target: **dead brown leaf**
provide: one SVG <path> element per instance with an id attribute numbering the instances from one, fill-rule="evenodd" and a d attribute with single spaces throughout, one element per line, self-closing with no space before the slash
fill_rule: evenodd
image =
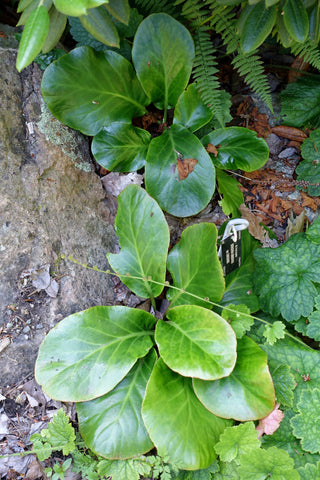
<path id="1" fill-rule="evenodd" d="M 272 133 L 276 134 L 276 135 L 295 141 L 302 143 L 307 137 L 306 133 L 301 130 L 294 127 L 287 126 L 283 125 L 279 126 L 276 126 L 271 129 Z"/>
<path id="2" fill-rule="evenodd" d="M 305 61 L 302 57 L 296 57 L 292 64 L 291 65 L 291 69 L 289 70 L 288 79 L 288 83 L 291 83 L 296 81 L 298 77 L 300 77 L 304 74 L 301 72 L 308 70 L 309 66 L 309 63 Z"/>
<path id="3" fill-rule="evenodd" d="M 249 224 L 248 230 L 251 235 L 258 240 L 266 247 L 270 240 L 268 233 L 261 224 L 262 220 L 260 216 L 253 214 L 243 203 L 239 208 L 241 214 L 244 219 L 248 220 Z"/>
<path id="4" fill-rule="evenodd" d="M 280 410 L 279 409 L 279 404 L 276 404 L 274 410 L 267 416 L 259 421 L 259 423 L 256 429 L 258 432 L 258 438 L 259 438 L 264 434 L 268 435 L 272 435 L 279 427 L 282 420 L 284 416 L 284 413 Z"/>
<path id="5" fill-rule="evenodd" d="M 286 230 L 286 239 L 287 239 L 294 234 L 297 233 L 303 232 L 304 228 L 305 218 L 305 210 L 303 210 L 300 215 L 299 214 L 296 218 L 291 211 L 291 214 L 289 218 L 288 217 L 288 222 Z"/>

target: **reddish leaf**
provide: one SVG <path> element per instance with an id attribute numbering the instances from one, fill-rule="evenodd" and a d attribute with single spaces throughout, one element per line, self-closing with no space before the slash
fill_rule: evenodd
<path id="1" fill-rule="evenodd" d="M 259 423 L 256 429 L 259 433 L 258 438 L 259 438 L 264 434 L 268 435 L 272 435 L 279 427 L 282 420 L 284 416 L 284 413 L 280 410 L 279 409 L 279 404 L 276 403 L 274 410 L 267 416 L 259 421 Z"/>

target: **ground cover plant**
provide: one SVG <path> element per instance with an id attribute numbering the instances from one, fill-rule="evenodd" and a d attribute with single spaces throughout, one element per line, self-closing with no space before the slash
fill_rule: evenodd
<path id="1" fill-rule="evenodd" d="M 179 242 L 169 251 L 169 231 L 162 210 L 179 217 L 194 215 L 203 209 L 211 199 L 217 179 L 224 213 L 236 217 L 243 199 L 236 182 L 225 170 L 253 171 L 263 166 L 268 158 L 268 149 L 264 141 L 245 128 L 224 126 L 228 118 L 228 95 L 214 88 L 208 97 L 209 86 L 216 73 L 208 48 L 209 26 L 220 33 L 229 53 L 236 53 L 233 63 L 241 71 L 247 71 L 248 80 L 271 107 L 268 91 L 262 78 L 257 49 L 272 31 L 282 44 L 305 54 L 318 66 L 318 2 L 243 1 L 240 17 L 240 2 L 232 0 L 208 2 L 176 2 L 192 34 L 179 22 L 165 13 L 155 13 L 140 21 L 133 39 L 132 63 L 114 51 L 97 51 L 87 46 L 78 47 L 49 66 L 44 75 L 42 89 L 45 101 L 56 118 L 87 135 L 93 136 L 92 153 L 99 164 L 109 170 L 125 172 L 145 169 L 145 190 L 135 186 L 127 187 L 119 197 L 119 208 L 115 224 L 121 248 L 120 254 L 108 254 L 108 260 L 115 274 L 140 298 L 149 298 L 156 312 L 160 294 L 169 301 L 169 308 L 161 319 L 148 312 L 119 306 L 95 307 L 69 316 L 51 330 L 40 349 L 36 367 L 36 379 L 51 398 L 76 402 L 80 433 L 91 453 L 76 449 L 72 432 L 60 414 L 62 451 L 73 456 L 73 465 L 88 478 L 138 479 L 140 474 L 183 479 L 280 479 L 319 478 L 320 447 L 316 427 L 319 417 L 319 352 L 302 341 L 298 334 L 319 341 L 319 252 L 319 220 L 304 233 L 297 233 L 277 248 L 261 248 L 248 234 L 243 237 L 242 266 L 224 278 L 216 247 L 218 232 L 213 224 L 202 223 L 185 229 Z M 316 196 L 318 130 L 302 144 L 303 160 L 296 171 Z M 45 431 L 42 436 L 33 438 L 35 451 L 46 459 L 57 446 Z M 33 35 L 33 27 L 26 26 L 18 67 L 23 68 L 40 48 L 33 47 L 29 56 L 23 50 Z M 30 16 L 38 28 L 37 16 L 47 17 L 42 4 L 30 1 Z M 79 10 L 61 14 L 80 15 L 95 3 L 84 1 L 74 3 Z M 137 118 L 149 116 L 157 129 L 150 133 Z M 79 19 L 94 36 L 97 29 L 88 19 Z M 290 116 L 290 94 L 284 93 L 284 109 Z M 237 24 L 237 47 L 233 48 L 232 35 Z M 64 3 L 55 1 L 53 8 L 58 11 Z M 156 446 L 157 456 L 145 455 Z M 257 26 L 259 34 L 252 36 L 252 25 Z M 135 2 L 143 8 L 148 9 L 148 2 Z M 57 467 L 55 474 L 63 475 L 64 469 Z"/>

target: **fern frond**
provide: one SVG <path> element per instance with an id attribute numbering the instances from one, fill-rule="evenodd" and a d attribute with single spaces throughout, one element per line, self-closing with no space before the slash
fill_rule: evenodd
<path id="1" fill-rule="evenodd" d="M 136 7 L 140 13 L 142 13 L 146 16 L 153 13 L 167 13 L 175 18 L 179 15 L 179 11 L 172 0 L 156 0 L 158 1 L 150 0 L 135 0 L 130 3 L 131 7 Z"/>
<path id="2" fill-rule="evenodd" d="M 206 5 L 211 11 L 211 15 L 209 19 L 211 28 L 212 28 L 222 37 L 223 43 L 226 47 L 226 53 L 229 54 L 233 53 L 238 47 L 239 42 L 238 38 L 236 34 L 236 11 L 234 6 L 221 5 L 215 0 L 206 0 Z"/>
<path id="3" fill-rule="evenodd" d="M 320 70 L 320 51 L 317 45 L 309 38 L 303 43 L 294 42 L 290 47 L 292 53 L 296 56 L 302 57 L 303 59 L 314 67 Z"/>
<path id="4" fill-rule="evenodd" d="M 225 125 L 231 103 L 231 102 L 226 101 L 225 92 L 220 91 L 220 84 L 216 75 L 219 71 L 216 67 L 216 62 L 213 56 L 213 48 L 211 39 L 206 27 L 199 27 L 194 34 L 195 50 L 195 58 L 193 70 L 193 77 L 202 100 L 212 111 L 218 122 L 221 127 Z"/>
<path id="5" fill-rule="evenodd" d="M 257 53 L 257 51 L 247 54 L 242 53 L 240 48 L 236 57 L 232 61 L 233 66 L 237 69 L 240 75 L 245 77 L 246 83 L 252 88 L 255 93 L 257 93 L 270 109 L 271 111 L 273 110 L 272 103 L 270 87 L 268 81 L 267 77 L 264 72 L 263 62 Z"/>

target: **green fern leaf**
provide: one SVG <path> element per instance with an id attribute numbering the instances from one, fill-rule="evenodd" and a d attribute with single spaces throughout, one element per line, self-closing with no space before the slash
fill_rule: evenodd
<path id="1" fill-rule="evenodd" d="M 257 54 L 257 50 L 249 54 L 245 54 L 238 50 L 237 56 L 233 59 L 232 64 L 238 71 L 240 75 L 245 77 L 246 83 L 252 88 L 255 93 L 257 93 L 270 109 L 272 111 L 273 111 L 270 87 L 268 83 L 268 80 L 264 72 L 263 62 Z"/>
<path id="2" fill-rule="evenodd" d="M 309 38 L 303 43 L 293 42 L 290 46 L 292 53 L 296 56 L 303 57 L 304 61 L 310 63 L 314 67 L 320 70 L 320 51 L 315 43 Z"/>

